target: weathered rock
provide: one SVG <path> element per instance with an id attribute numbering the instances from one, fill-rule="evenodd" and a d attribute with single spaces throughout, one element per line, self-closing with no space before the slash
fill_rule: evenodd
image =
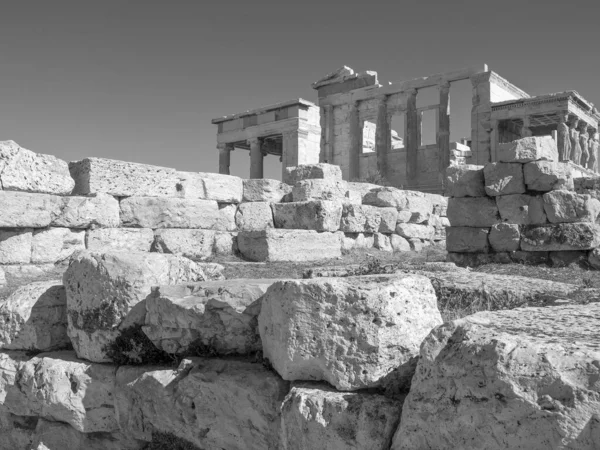
<path id="1" fill-rule="evenodd" d="M 370 249 L 374 247 L 374 235 L 369 233 L 358 233 L 355 240 L 355 248 L 360 249 Z"/>
<path id="2" fill-rule="evenodd" d="M 380 208 L 366 205 L 344 204 L 342 209 L 341 220 L 339 225 L 339 229 L 344 232 L 358 233 L 362 232 L 377 233 L 381 224 L 381 215 Z"/>
<path id="3" fill-rule="evenodd" d="M 419 192 L 402 190 L 391 187 L 382 187 L 377 189 L 369 191 L 363 198 L 363 204 L 380 207 L 393 207 L 401 211 L 410 211 L 411 215 L 410 222 L 417 223 L 425 222 L 433 212 L 433 205 L 430 198 L 426 194 Z"/>
<path id="4" fill-rule="evenodd" d="M 66 268 L 65 265 L 45 264 L 18 264 L 14 265 L 3 265 L 1 269 L 7 286 L 19 286 L 39 278 L 48 279 L 57 278 L 55 279 L 61 278 L 63 273 Z"/>
<path id="5" fill-rule="evenodd" d="M 236 220 L 236 216 L 238 209 L 238 204 L 225 204 L 221 203 L 219 206 L 219 212 L 214 224 L 212 228 L 219 231 L 231 231 L 229 232 L 237 231 Z"/>
<path id="6" fill-rule="evenodd" d="M 215 235 L 214 246 L 214 251 L 215 255 L 234 255 L 238 253 L 237 232 L 225 232 L 217 231 Z"/>
<path id="7" fill-rule="evenodd" d="M 0 348 L 15 350 L 34 350 L 47 351 L 64 347 L 70 344 L 67 334 L 66 295 L 60 280 L 34 282 L 20 287 L 7 298 L 0 303 Z"/>
<path id="8" fill-rule="evenodd" d="M 512 262 L 510 254 L 506 252 L 496 253 L 469 253 L 449 252 L 447 256 L 447 261 L 455 264 L 460 267 L 475 267 L 486 264 L 506 264 Z"/>
<path id="9" fill-rule="evenodd" d="M 202 269 L 192 261 L 181 257 L 156 253 L 117 252 L 105 253 L 83 251 L 73 256 L 63 278 L 67 294 L 68 334 L 79 357 L 98 362 L 109 362 L 106 346 L 114 341 L 119 333 L 119 327 L 130 313 L 139 314 L 133 308 L 150 294 L 152 286 L 183 283 L 193 281 L 205 281 L 206 276 Z"/>
<path id="10" fill-rule="evenodd" d="M 144 197 L 131 197 L 124 199 L 120 202 L 122 226 L 128 227 L 159 228 L 189 228 L 216 229 L 220 219 L 220 214 L 217 202 L 212 200 L 168 198 Z"/>
<path id="11" fill-rule="evenodd" d="M 490 228 L 462 227 L 450 227 L 446 229 L 446 247 L 448 252 L 473 253 L 487 253 L 489 250 L 489 242 Z"/>
<path id="12" fill-rule="evenodd" d="M 31 262 L 32 236 L 32 229 L 28 228 L 23 228 L 21 229 L 0 230 L 0 264 L 12 264 L 27 263 Z"/>
<path id="13" fill-rule="evenodd" d="M 395 252 L 404 251 L 410 251 L 411 249 L 409 242 L 404 238 L 396 234 L 392 234 L 391 236 L 390 234 L 390 243 L 392 247 Z"/>
<path id="14" fill-rule="evenodd" d="M 564 223 L 560 224 L 536 225 L 524 226 L 522 230 L 521 249 L 525 251 L 551 251 L 582 250 L 591 249 L 600 246 L 600 226 L 592 223 Z"/>
<path id="15" fill-rule="evenodd" d="M 517 251 L 510 254 L 510 256 L 512 261 L 521 264 L 538 265 L 547 263 L 549 259 L 549 253 L 541 251 Z"/>
<path id="16" fill-rule="evenodd" d="M 152 430 L 173 434 L 192 443 L 200 448 L 237 450 L 256 449 L 281 449 L 279 442 L 279 410 L 281 402 L 289 389 L 289 384 L 259 364 L 229 360 L 193 358 L 182 363 L 179 370 L 147 370 L 130 367 L 120 367 L 117 377 L 117 405 L 121 428 L 127 430 L 134 438 L 150 441 Z"/>
<path id="17" fill-rule="evenodd" d="M 547 215 L 549 222 L 554 223 L 577 222 L 595 222 L 600 212 L 600 201 L 588 195 L 580 194 L 563 190 L 549 192 L 543 195 L 543 199 L 544 209 Z"/>
<path id="18" fill-rule="evenodd" d="M 308 202 L 274 203 L 272 206 L 274 222 L 276 228 L 303 230 L 328 231 L 337 231 L 340 225 L 340 221 L 342 214 L 342 203 L 335 201 L 310 201 Z"/>
<path id="19" fill-rule="evenodd" d="M 485 197 L 479 197 L 475 198 L 450 198 L 448 202 L 448 207 L 447 216 L 452 226 L 489 227 L 500 222 L 500 215 L 496 203 L 493 199 Z"/>
<path id="20" fill-rule="evenodd" d="M 235 222 L 238 229 L 246 231 L 256 231 L 274 227 L 273 219 L 273 215 L 270 202 L 250 202 L 240 204 L 235 215 Z"/>
<path id="21" fill-rule="evenodd" d="M 20 147 L 15 141 L 0 141 L 0 185 L 3 190 L 64 195 L 71 193 L 75 184 L 69 173 L 68 163 L 51 155 L 39 154 Z"/>
<path id="22" fill-rule="evenodd" d="M 281 202 L 286 195 L 292 193 L 292 187 L 277 180 L 265 179 L 243 179 L 243 202 L 267 202 L 276 203 Z"/>
<path id="23" fill-rule="evenodd" d="M 295 185 L 297 182 L 308 179 L 319 179 L 342 180 L 342 172 L 339 166 L 323 163 L 317 164 L 308 164 L 291 167 L 287 167 L 284 173 L 284 182 L 290 185 Z"/>
<path id="24" fill-rule="evenodd" d="M 270 361 L 276 371 L 286 380 L 325 380 L 340 390 L 353 390 L 380 386 L 383 378 L 396 368 L 408 364 L 417 353 L 420 343 L 430 330 L 441 323 L 434 292 L 429 281 L 424 276 L 375 276 L 281 281 L 272 285 L 264 296 L 258 321 L 264 356 Z"/>
<path id="25" fill-rule="evenodd" d="M 390 237 L 387 235 L 380 233 L 375 233 L 374 236 L 374 247 L 382 251 L 391 252 L 395 251 L 394 250 L 391 244 Z"/>
<path id="26" fill-rule="evenodd" d="M 496 201 L 500 215 L 503 221 L 513 224 L 526 225 L 542 224 L 547 223 L 547 218 L 542 198 L 541 196 L 534 196 L 523 194 L 515 194 L 496 197 Z"/>
<path id="27" fill-rule="evenodd" d="M 210 200 L 226 203 L 241 203 L 243 196 L 243 181 L 240 177 L 215 173 L 199 172 L 201 173 L 177 172 L 177 174 L 181 180 L 181 196 L 185 198 L 190 198 Z"/>
<path id="28" fill-rule="evenodd" d="M 348 182 L 348 186 L 350 190 L 358 193 L 361 197 L 361 201 L 368 192 L 374 189 L 378 189 L 382 187 L 382 186 L 374 184 L 369 183 L 357 182 Z"/>
<path id="29" fill-rule="evenodd" d="M 337 200 L 341 201 L 350 200 L 347 182 L 335 179 L 309 179 L 299 181 L 293 186 L 292 193 L 292 198 L 294 202 L 317 200 Z"/>
<path id="30" fill-rule="evenodd" d="M 381 221 L 379 229 L 380 233 L 388 234 L 395 233 L 396 225 L 398 221 L 398 216 L 399 214 L 396 208 L 390 207 L 385 208 L 378 208 L 381 216 Z"/>
<path id="31" fill-rule="evenodd" d="M 550 161 L 534 161 L 524 165 L 524 180 L 528 190 L 544 192 L 563 189 L 570 190 L 574 190 L 573 178 L 570 165 L 564 162 Z"/>
<path id="32" fill-rule="evenodd" d="M 499 196 L 513 194 L 520 194 L 526 192 L 523 173 L 523 165 L 516 163 L 491 163 L 484 166 L 485 189 L 488 196 Z"/>
<path id="33" fill-rule="evenodd" d="M 246 279 L 211 281 L 189 285 L 163 286 L 155 288 L 146 300 L 146 317 L 143 331 L 152 340 L 156 347 L 170 353 L 184 353 L 194 346 L 202 347 L 215 354 L 248 354 L 258 351 L 262 348 L 257 328 L 257 317 L 261 307 L 260 300 L 270 285 L 276 281 L 267 279 L 254 280 Z"/>
<path id="34" fill-rule="evenodd" d="M 152 246 L 154 239 L 154 233 L 152 229 L 148 228 L 100 228 L 87 230 L 86 235 L 86 249 L 93 251 L 112 250 L 142 252 L 149 252 Z"/>
<path id="35" fill-rule="evenodd" d="M 433 238 L 435 231 L 434 227 L 429 225 L 410 223 L 398 223 L 396 227 L 396 234 L 406 238 L 416 238 L 428 240 Z"/>
<path id="36" fill-rule="evenodd" d="M 0 191 L 0 203 L 2 206 L 2 213 L 0 216 L 0 228 L 43 228 L 48 226 L 59 216 L 63 203 L 63 198 L 58 196 L 45 194 L 35 194 L 19 192 L 4 191 Z"/>
<path id="37" fill-rule="evenodd" d="M 556 141 L 550 136 L 527 137 L 516 140 L 509 143 L 503 143 L 498 145 L 497 155 L 498 161 L 510 163 L 525 163 L 542 160 L 554 161 L 558 161 L 558 153 Z"/>
<path id="38" fill-rule="evenodd" d="M 584 265 L 587 261 L 587 251 L 577 250 L 579 251 L 567 251 L 549 252 L 549 257 L 552 267 L 567 267 L 573 264 L 580 265 Z"/>
<path id="39" fill-rule="evenodd" d="M 169 253 L 193 259 L 205 259 L 213 255 L 213 250 L 216 232 L 211 230 L 187 229 L 158 229 L 154 234 L 154 243 L 151 250 L 161 253 Z"/>
<path id="40" fill-rule="evenodd" d="M 392 449 L 440 448 L 489 449 L 519 448 L 533 450 L 568 448 L 586 450 L 598 448 L 600 436 L 597 430 L 597 416 L 600 406 L 597 380 L 600 376 L 598 357 L 597 323 L 600 319 L 600 304 L 546 308 L 530 308 L 492 312 L 482 312 L 440 326 L 428 336 L 421 347 L 421 355 L 411 389 L 404 405 L 400 426 L 395 435 Z"/>
<path id="41" fill-rule="evenodd" d="M 86 234 L 85 230 L 72 230 L 68 228 L 49 228 L 34 230 L 31 246 L 31 263 L 53 263 L 58 261 L 62 261 L 70 257 L 74 252 L 85 249 L 85 238 Z"/>
<path id="42" fill-rule="evenodd" d="M 107 227 L 118 227 L 120 224 L 120 217 L 119 202 L 112 196 L 100 193 L 94 196 L 84 197 L 64 197 L 62 207 L 59 215 L 51 222 L 51 226 L 74 228 Z"/>
<path id="43" fill-rule="evenodd" d="M 412 216 L 412 214 L 410 211 L 406 210 L 402 211 L 398 211 L 397 223 L 408 223 L 410 220 Z"/>
<path id="44" fill-rule="evenodd" d="M 588 262 L 592 268 L 597 269 L 595 270 L 600 270 L 600 248 L 595 248 L 590 251 L 588 255 Z"/>
<path id="45" fill-rule="evenodd" d="M 339 237 L 334 233 L 319 233 L 313 230 L 294 230 L 266 229 L 268 230 L 247 232 L 243 231 L 239 232 L 237 238 L 238 249 L 243 256 L 251 261 L 309 261 L 323 259 L 336 258 L 341 256 L 341 243 Z"/>
<path id="46" fill-rule="evenodd" d="M 484 179 L 483 166 L 473 165 L 451 165 L 446 170 L 446 185 L 445 194 L 449 197 L 484 197 L 486 194 Z"/>
<path id="47" fill-rule="evenodd" d="M 289 450 L 317 449 L 326 447 L 330 449 L 358 449 L 387 450 L 391 444 L 392 438 L 399 422 L 401 411 L 401 402 L 389 399 L 381 395 L 364 393 L 341 393 L 323 384 L 305 383 L 295 383 L 283 403 L 281 409 L 282 448 Z"/>
<path id="48" fill-rule="evenodd" d="M 520 246 L 520 231 L 518 225 L 505 223 L 502 223 L 492 226 L 489 235 L 489 242 L 495 252 L 510 252 L 519 250 Z"/>

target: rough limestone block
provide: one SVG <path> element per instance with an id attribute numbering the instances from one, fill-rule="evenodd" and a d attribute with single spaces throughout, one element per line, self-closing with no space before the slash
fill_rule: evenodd
<path id="1" fill-rule="evenodd" d="M 32 238 L 32 229 L 24 228 L 22 229 L 0 230 L 0 264 L 10 264 L 31 263 Z"/>
<path id="2" fill-rule="evenodd" d="M 258 320 L 264 355 L 284 380 L 326 381 L 339 390 L 355 390 L 381 386 L 384 378 L 397 368 L 411 364 L 411 359 L 416 356 L 421 342 L 434 327 L 442 323 L 434 290 L 429 279 L 416 275 L 394 275 L 281 281 L 272 285 L 264 296 Z"/>
<path id="3" fill-rule="evenodd" d="M 198 173 L 186 172 L 176 172 L 180 179 L 181 188 L 179 197 L 211 200 L 226 203 L 241 203 L 243 196 L 243 181 L 240 177 L 215 173 L 208 173 L 202 172 Z"/>
<path id="4" fill-rule="evenodd" d="M 14 350 L 30 350 L 49 351 L 71 345 L 67 333 L 66 297 L 65 290 L 60 280 L 34 282 L 20 287 L 6 299 L 0 302 L 0 348 Z"/>
<path id="5" fill-rule="evenodd" d="M 253 261 L 310 261 L 324 259 L 336 258 L 341 256 L 341 243 L 339 237 L 334 233 L 319 233 L 313 230 L 294 230 L 268 229 L 267 230 L 250 232 L 240 231 L 237 238 L 239 252 L 247 259 Z"/>
<path id="6" fill-rule="evenodd" d="M 355 244 L 355 248 L 360 249 L 369 249 L 374 248 L 374 235 L 370 233 L 358 233 L 356 237 Z"/>
<path id="7" fill-rule="evenodd" d="M 23 352 L 0 352 L 0 377 L 3 381 L 0 385 L 0 396 L 3 400 L 3 406 L 10 413 L 21 416 L 37 417 L 68 424 L 76 430 L 87 433 L 107 433 L 119 430 L 115 412 L 114 393 L 116 367 L 108 365 L 96 364 L 77 359 L 71 350 L 41 354 L 32 358 L 26 357 Z"/>
<path id="8" fill-rule="evenodd" d="M 120 212 L 118 199 L 106 194 L 100 193 L 93 196 L 85 197 L 64 197 L 62 207 L 59 215 L 51 222 L 51 226 L 74 228 L 107 227 L 119 227 L 120 223 Z"/>
<path id="9" fill-rule="evenodd" d="M 552 161 L 534 161 L 524 165 L 524 180 L 528 190 L 546 192 L 563 189 L 568 190 L 574 190 L 574 185 L 571 167 L 568 163 Z"/>
<path id="10" fill-rule="evenodd" d="M 380 233 L 388 234 L 395 233 L 396 225 L 398 221 L 398 216 L 399 214 L 396 208 L 390 207 L 385 208 L 379 208 L 379 212 L 381 216 L 381 222 L 379 228 Z"/>
<path id="11" fill-rule="evenodd" d="M 150 252 L 154 238 L 154 233 L 152 229 L 146 228 L 99 228 L 87 230 L 86 235 L 86 249 L 93 251 L 114 250 L 121 251 Z"/>
<path id="12" fill-rule="evenodd" d="M 193 259 L 205 259 L 212 256 L 216 232 L 211 230 L 185 229 L 158 229 L 154 234 L 154 242 L 152 246 L 152 250 L 160 253 L 169 253 Z"/>
<path id="13" fill-rule="evenodd" d="M 248 203 L 243 203 L 238 206 L 235 218 L 235 224 L 239 230 L 250 231 L 256 231 L 274 227 L 273 216 L 270 202 L 250 202 Z"/>
<path id="14" fill-rule="evenodd" d="M 446 228 L 446 248 L 448 252 L 469 253 L 485 253 L 489 252 L 489 240 L 490 228 L 460 227 L 455 227 L 454 226 Z"/>
<path id="15" fill-rule="evenodd" d="M 491 163 L 484 166 L 485 189 L 488 196 L 498 196 L 514 194 L 520 194 L 526 191 L 523 174 L 523 165 L 515 163 Z"/>
<path id="16" fill-rule="evenodd" d="M 176 197 L 181 195 L 182 185 L 175 169 L 102 158 L 84 158 L 86 159 L 69 163 L 69 168 L 71 175 L 75 181 L 75 187 L 72 195 L 85 195 L 103 193 L 118 197 L 140 196 L 147 197 Z"/>
<path id="17" fill-rule="evenodd" d="M 311 201 L 307 202 L 275 203 L 272 206 L 274 222 L 276 228 L 323 231 L 337 231 L 340 226 L 340 222 L 342 215 L 342 203 L 335 201 Z"/>
<path id="18" fill-rule="evenodd" d="M 497 155 L 498 161 L 510 163 L 525 163 L 542 160 L 554 161 L 558 161 L 558 151 L 556 141 L 550 136 L 542 136 L 538 137 L 527 137 L 516 140 L 509 143 L 503 143 L 498 145 Z"/>
<path id="19" fill-rule="evenodd" d="M 334 179 L 310 179 L 298 181 L 293 187 L 292 192 L 292 200 L 295 202 L 315 200 L 329 200 L 350 201 L 350 196 L 348 186 L 346 181 Z"/>
<path id="20" fill-rule="evenodd" d="M 234 255 L 238 253 L 237 232 L 224 232 L 218 231 L 215 233 L 214 246 L 214 251 L 215 255 Z"/>
<path id="21" fill-rule="evenodd" d="M 70 194 L 75 184 L 69 172 L 68 164 L 64 161 L 50 155 L 38 154 L 20 147 L 15 141 L 0 141 L 0 185 L 3 190 L 64 195 Z"/>
<path id="22" fill-rule="evenodd" d="M 292 187 L 277 180 L 265 179 L 243 179 L 243 202 L 265 202 L 278 203 L 283 201 L 284 197 L 292 192 Z"/>
<path id="23" fill-rule="evenodd" d="M 552 267 L 567 267 L 573 264 L 580 266 L 587 263 L 587 259 L 588 253 L 587 251 L 577 250 L 579 251 L 566 251 L 550 252 L 548 254 Z"/>
<path id="24" fill-rule="evenodd" d="M 346 252 L 351 251 L 355 246 L 355 242 L 357 233 L 345 233 L 338 231 L 334 233 L 339 237 L 341 245 L 341 251 Z"/>
<path id="25" fill-rule="evenodd" d="M 445 194 L 449 197 L 482 197 L 486 195 L 483 169 L 485 166 L 472 165 L 451 165 L 446 170 L 446 185 Z"/>
<path id="26" fill-rule="evenodd" d="M 156 253 L 116 252 L 106 253 L 82 251 L 72 257 L 63 279 L 67 294 L 68 334 L 79 357 L 98 362 L 110 362 L 105 349 L 119 334 L 119 328 L 128 315 L 142 314 L 140 319 L 143 324 L 143 304 L 141 312 L 135 307 L 151 293 L 151 286 L 183 283 L 193 281 L 205 281 L 207 277 L 201 267 L 187 258 Z"/>
<path id="27" fill-rule="evenodd" d="M 369 183 L 355 182 L 347 182 L 350 190 L 356 192 L 360 195 L 362 200 L 366 194 L 372 190 L 381 188 L 382 186 L 374 184 Z"/>
<path id="28" fill-rule="evenodd" d="M 31 245 L 31 262 L 35 264 L 40 263 L 53 263 L 67 259 L 75 252 L 86 248 L 85 240 L 86 230 L 72 230 L 68 228 L 47 228 L 47 229 L 34 230 Z"/>
<path id="29" fill-rule="evenodd" d="M 488 450 L 513 449 L 543 450 L 550 449 L 598 449 L 597 415 L 600 408 L 597 380 L 600 376 L 597 323 L 600 319 L 600 303 L 585 305 L 531 308 L 479 313 L 447 323 L 433 331 L 423 342 L 420 358 L 410 391 L 403 407 L 402 418 L 391 448 L 395 450 L 431 449 L 484 449 Z"/>
<path id="30" fill-rule="evenodd" d="M 363 204 L 380 207 L 393 207 L 401 211 L 410 211 L 411 215 L 410 222 L 417 223 L 425 222 L 433 212 L 433 204 L 431 198 L 427 195 L 421 192 L 401 190 L 393 187 L 382 187 L 377 189 L 369 191 L 363 198 Z"/>
<path id="31" fill-rule="evenodd" d="M 169 198 L 143 197 L 131 197 L 121 200 L 120 205 L 122 226 L 128 227 L 157 228 L 189 228 L 216 229 L 221 218 L 217 202 L 213 200 Z"/>
<path id="32" fill-rule="evenodd" d="M 0 228 L 43 228 L 49 226 L 60 214 L 63 204 L 63 197 L 45 194 L 37 194 L 6 191 L 0 191 L 0 205 L 2 205 L 2 214 L 0 214 Z"/>
<path id="33" fill-rule="evenodd" d="M 509 195 L 496 197 L 496 201 L 500 215 L 503 221 L 514 224 L 526 225 L 541 224 L 547 223 L 547 218 L 542 197 L 523 194 L 516 194 L 514 195 Z"/>
<path id="34" fill-rule="evenodd" d="M 339 229 L 344 232 L 358 233 L 362 232 L 377 233 L 381 224 L 381 215 L 380 208 L 366 205 L 344 204 L 342 211 L 341 220 L 339 225 Z"/>
<path id="35" fill-rule="evenodd" d="M 452 226 L 489 227 L 500 222 L 500 215 L 496 203 L 493 199 L 485 197 L 479 197 L 475 198 L 450 198 L 448 202 L 448 207 L 447 216 Z"/>
<path id="36" fill-rule="evenodd" d="M 397 234 L 405 238 L 416 238 L 421 239 L 428 240 L 432 239 L 435 233 L 435 229 L 431 225 L 408 223 L 398 223 L 396 227 L 396 234 Z"/>
<path id="37" fill-rule="evenodd" d="M 397 223 L 408 223 L 410 220 L 412 216 L 412 214 L 410 211 L 406 210 L 407 211 L 398 211 Z"/>
<path id="38" fill-rule="evenodd" d="M 600 212 L 600 201 L 588 195 L 582 194 L 577 194 L 571 191 L 560 190 L 549 192 L 543 195 L 543 199 L 544 209 L 547 215 L 549 222 L 554 223 L 577 222 L 595 222 Z"/>
<path id="39" fill-rule="evenodd" d="M 258 280 L 246 279 L 213 281 L 184 285 L 156 287 L 146 299 L 146 315 L 143 330 L 156 347 L 172 354 L 184 353 L 195 345 L 203 345 L 215 354 L 248 354 L 261 350 L 262 346 L 257 328 L 257 317 L 260 311 L 261 299 L 268 287 L 277 280 L 262 279 Z"/>
<path id="40" fill-rule="evenodd" d="M 600 246 L 600 226 L 592 223 L 564 223 L 560 224 L 536 225 L 524 226 L 521 231 L 522 236 L 521 243 L 521 249 L 525 251 L 556 251 L 579 250 L 587 250 Z"/>
<path id="41" fill-rule="evenodd" d="M 410 251 L 411 249 L 410 244 L 407 239 L 396 234 L 392 234 L 391 236 L 390 234 L 390 243 L 392 247 L 394 252 L 399 252 Z"/>
<path id="42" fill-rule="evenodd" d="M 505 223 L 501 223 L 492 226 L 489 235 L 489 242 L 494 251 L 499 252 L 509 252 L 518 251 L 520 247 L 520 231 L 518 225 Z"/>
<path id="43" fill-rule="evenodd" d="M 284 175 L 284 182 L 292 186 L 301 180 L 312 179 L 319 179 L 342 180 L 342 172 L 340 166 L 323 163 L 317 164 L 308 164 L 291 167 L 286 167 Z"/>
<path id="44" fill-rule="evenodd" d="M 382 251 L 391 252 L 395 251 L 394 250 L 391 244 L 390 237 L 387 235 L 380 233 L 375 233 L 374 236 L 374 247 Z"/>
<path id="45" fill-rule="evenodd" d="M 115 395 L 120 426 L 138 440 L 151 441 L 153 429 L 172 434 L 189 442 L 201 449 L 247 450 L 252 449 L 281 449 L 279 442 L 280 408 L 282 400 L 289 389 L 289 384 L 259 363 L 230 360 L 194 358 L 183 361 L 178 370 L 166 369 L 161 370 L 122 366 L 117 372 L 117 389 Z"/>
<path id="46" fill-rule="evenodd" d="M 399 422 L 401 413 L 401 403 L 381 395 L 365 393 L 346 393 L 338 392 L 324 384 L 301 382 L 295 384 L 283 402 L 281 412 L 282 448 L 289 450 L 317 449 L 326 446 L 332 449 L 355 449 L 388 450 L 393 436 Z"/>

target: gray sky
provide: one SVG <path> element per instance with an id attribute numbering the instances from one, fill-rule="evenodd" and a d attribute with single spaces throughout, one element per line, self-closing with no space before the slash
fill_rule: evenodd
<path id="1" fill-rule="evenodd" d="M 124 0 L 21 0 L 3 3 L 0 19 L 0 53 L 3 59 L 0 80 L 0 140 L 11 139 L 36 152 L 53 154 L 68 161 L 94 156 L 168 166 L 191 171 L 217 171 L 216 127 L 209 122 L 213 118 L 299 97 L 317 101 L 309 84 L 342 65 L 378 72 L 380 82 L 399 81 L 483 63 L 532 95 L 576 89 L 588 100 L 600 104 L 600 57 L 597 50 L 600 40 L 600 3 L 596 0 L 557 2 L 552 0 L 502 1 L 476 0 L 415 1 L 261 0 L 182 1 Z M 237 151 L 232 154 L 232 173 L 246 177 L 250 161 L 246 152 Z M 265 176 L 279 177 L 278 158 L 268 157 Z"/>

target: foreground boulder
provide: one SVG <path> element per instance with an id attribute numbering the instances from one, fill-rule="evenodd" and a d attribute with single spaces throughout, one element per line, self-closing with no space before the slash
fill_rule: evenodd
<path id="1" fill-rule="evenodd" d="M 542 160 L 554 161 L 558 161 L 558 151 L 556 141 L 550 136 L 536 136 L 523 138 L 507 143 L 503 143 L 499 144 L 497 152 L 497 158 L 499 162 L 516 163 L 525 163 Z"/>
<path id="2" fill-rule="evenodd" d="M 201 267 L 192 261 L 182 257 L 153 253 L 119 252 L 103 253 L 84 251 L 73 256 L 63 278 L 67 298 L 68 334 L 79 357 L 98 362 L 110 362 L 106 347 L 119 335 L 119 328 L 131 312 L 128 322 L 122 326 L 142 323 L 145 312 L 143 305 L 132 311 L 135 306 L 150 294 L 151 287 L 157 285 L 175 284 L 193 281 L 204 281 L 208 278 Z"/>
<path id="3" fill-rule="evenodd" d="M 564 449 L 590 450 L 600 448 L 600 434 L 598 416 L 600 412 L 600 361 L 597 328 L 600 318 L 600 304 L 546 308 L 528 308 L 497 312 L 483 312 L 439 326 L 427 337 L 421 348 L 421 355 L 409 394 L 404 405 L 401 422 L 392 446 L 393 450 L 430 448 L 465 449 L 526 449 L 531 450 Z"/>
<path id="4" fill-rule="evenodd" d="M 286 380 L 324 380 L 340 390 L 353 390 L 382 386 L 384 376 L 402 366 L 410 366 L 412 358 L 416 356 L 421 342 L 432 328 L 442 323 L 433 288 L 427 278 L 416 275 L 378 276 L 280 281 L 270 287 L 264 297 L 258 321 L 264 356 L 270 361 L 276 371 Z"/>

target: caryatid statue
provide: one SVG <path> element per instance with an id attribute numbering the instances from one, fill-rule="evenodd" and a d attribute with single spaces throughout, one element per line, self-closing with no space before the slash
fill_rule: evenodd
<path id="1" fill-rule="evenodd" d="M 590 136 L 588 144 L 589 157 L 588 161 L 587 168 L 594 171 L 594 172 L 598 172 L 598 153 L 600 146 L 600 141 L 599 143 L 600 136 L 595 130 L 591 129 Z"/>
<path id="2" fill-rule="evenodd" d="M 589 156 L 589 150 L 588 146 L 589 136 L 587 130 L 587 125 L 584 121 L 580 121 L 579 126 L 579 139 L 581 151 L 580 165 L 583 167 L 587 167 Z"/>
<path id="3" fill-rule="evenodd" d="M 580 145 L 578 125 L 579 123 L 579 119 L 574 119 L 570 124 L 569 134 L 570 138 L 571 148 L 571 157 L 570 159 L 573 163 L 578 164 L 580 163 L 581 155 L 581 149 Z"/>
<path id="4" fill-rule="evenodd" d="M 567 125 L 569 118 L 568 114 L 561 114 L 559 118 L 559 123 L 557 127 L 557 142 L 559 158 L 559 161 L 565 161 L 570 159 L 571 155 L 571 146 L 570 137 L 569 126 Z"/>

